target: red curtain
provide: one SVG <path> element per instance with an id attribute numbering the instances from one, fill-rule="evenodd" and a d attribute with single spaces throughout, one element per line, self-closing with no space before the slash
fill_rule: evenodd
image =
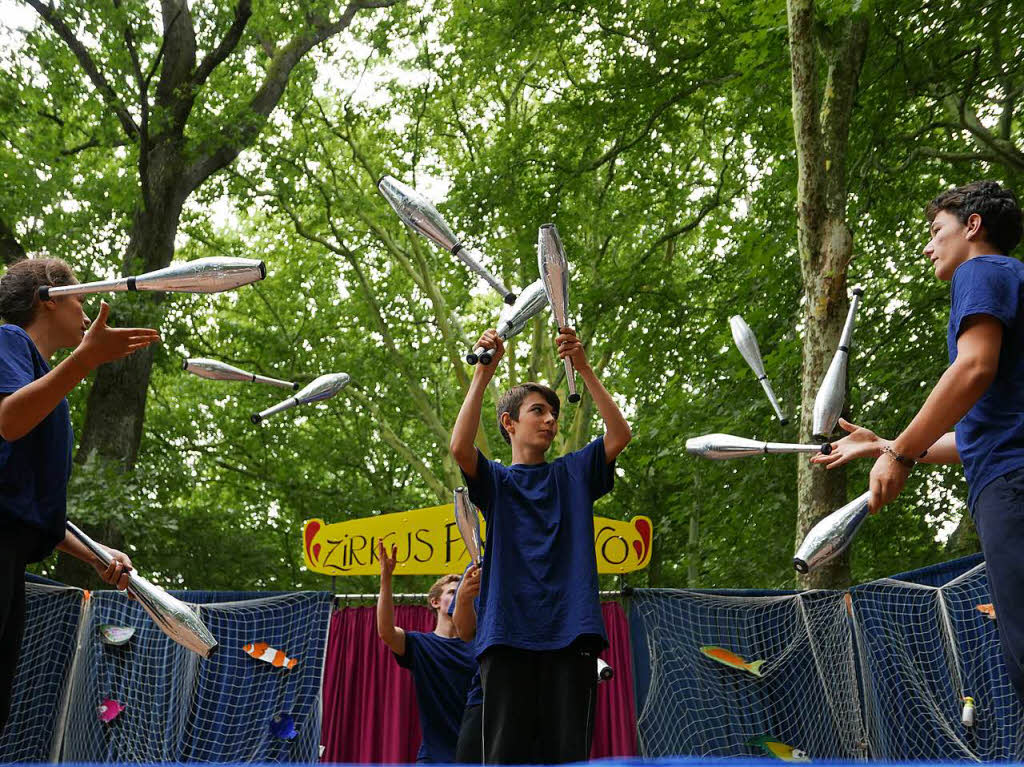
<path id="1" fill-rule="evenodd" d="M 420 743 L 418 715 L 411 675 L 396 664 L 386 646 L 376 636 L 375 607 L 346 607 L 332 616 L 327 648 L 324 682 L 324 710 L 321 742 L 326 747 L 321 761 L 341 763 L 413 763 Z M 615 671 L 615 678 L 599 685 L 592 758 L 637 755 L 636 722 L 627 620 L 620 604 L 611 601 L 601 606 L 611 646 L 601 655 Z M 434 627 L 434 615 L 427 607 L 399 605 L 395 610 L 396 624 L 410 631 L 431 631 Z"/>
<path id="2" fill-rule="evenodd" d="M 412 674 L 397 665 L 390 650 L 377 636 L 375 607 L 347 607 L 333 614 L 329 630 L 324 679 L 324 705 L 321 743 L 326 747 L 321 761 L 341 763 L 374 763 L 393 764 L 414 762 L 421 738 Z M 435 614 L 426 607 L 399 605 L 395 607 L 395 624 L 408 630 L 427 632 L 434 630 Z"/>
<path id="3" fill-rule="evenodd" d="M 628 623 L 622 606 L 617 602 L 602 603 L 602 611 L 610 646 L 600 655 L 612 668 L 616 674 L 611 680 L 599 683 L 595 723 L 595 729 L 591 753 L 591 759 L 615 756 L 633 756 L 638 754 L 638 750 L 634 690 Z"/>

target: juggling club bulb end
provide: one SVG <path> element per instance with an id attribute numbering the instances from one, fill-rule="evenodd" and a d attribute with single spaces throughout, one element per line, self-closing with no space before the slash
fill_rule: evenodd
<path id="1" fill-rule="evenodd" d="M 510 306 L 514 305 L 517 298 L 516 294 L 510 292 L 510 293 L 506 294 L 503 299 L 506 304 Z"/>
<path id="2" fill-rule="evenodd" d="M 381 185 L 386 178 L 388 178 L 388 175 L 382 175 L 376 182 L 376 186 L 379 190 Z"/>
<path id="3" fill-rule="evenodd" d="M 260 274 L 259 280 L 264 280 L 267 275 L 267 271 L 266 267 L 265 262 L 261 260 L 258 266 Z"/>
<path id="4" fill-rule="evenodd" d="M 478 363 L 479 359 L 477 355 L 473 353 L 468 353 L 465 357 L 466 362 L 470 365 L 474 365 Z"/>
<path id="5" fill-rule="evenodd" d="M 216 653 L 220 646 L 219 643 L 215 643 L 208 649 L 205 655 L 205 659 L 209 659 Z"/>
<path id="6" fill-rule="evenodd" d="M 258 413 L 251 414 L 250 419 L 253 424 L 260 424 L 262 420 L 262 416 Z"/>
<path id="7" fill-rule="evenodd" d="M 793 563 L 794 569 L 801 574 L 808 574 L 808 568 L 806 562 L 800 559 L 794 558 Z"/>
<path id="8" fill-rule="evenodd" d="M 581 397 L 579 393 L 569 395 L 568 399 L 570 403 L 576 403 L 580 401 Z"/>

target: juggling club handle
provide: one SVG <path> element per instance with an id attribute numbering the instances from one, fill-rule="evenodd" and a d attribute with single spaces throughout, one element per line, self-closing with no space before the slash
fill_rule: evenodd
<path id="1" fill-rule="evenodd" d="M 578 403 L 581 397 L 577 390 L 575 378 L 575 369 L 571 359 L 567 357 L 563 359 L 567 378 L 567 385 L 569 393 L 568 399 L 570 403 Z"/>

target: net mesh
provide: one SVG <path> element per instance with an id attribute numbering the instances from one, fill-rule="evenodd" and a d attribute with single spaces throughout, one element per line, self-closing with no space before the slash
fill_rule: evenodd
<path id="1" fill-rule="evenodd" d="M 9 720 L 0 737 L 0 762 L 49 761 L 59 747 L 62 714 L 67 700 L 69 673 L 74 657 L 84 593 L 80 589 L 27 583 L 25 629 L 12 692 L 12 706 Z"/>
<path id="2" fill-rule="evenodd" d="M 638 721 L 641 752 L 646 757 L 678 755 L 725 756 L 764 756 L 766 739 L 791 746 L 813 758 L 862 759 L 865 755 L 865 729 L 862 721 L 851 626 L 843 593 L 816 591 L 801 594 L 760 596 L 652 589 L 635 591 L 632 608 L 643 626 L 650 663 L 650 684 Z M 727 649 L 746 662 L 764 661 L 761 677 L 716 662 L 700 651 L 708 646 Z"/>
<path id="3" fill-rule="evenodd" d="M 234 602 L 201 604 L 199 615 L 221 646 L 211 659 L 205 660 L 170 641 L 136 603 L 115 592 L 94 593 L 83 620 L 82 643 L 74 675 L 74 704 L 69 711 L 62 758 L 66 761 L 97 762 L 316 762 L 319 754 L 321 680 L 331 602 L 329 593 L 292 593 Z M 293 670 L 281 669 L 252 657 L 242 650 L 245 644 L 263 642 L 300 661 Z M 102 643 L 98 628 L 103 624 L 135 628 L 135 635 L 122 647 Z M 271 732 L 272 719 L 280 715 L 292 716 L 297 735 L 289 740 Z M 124 707 L 110 722 L 101 721 L 97 707 L 109 699 Z"/>
<path id="4" fill-rule="evenodd" d="M 886 579 L 852 589 L 859 651 L 866 682 L 865 706 L 872 754 L 877 758 L 908 760 L 1019 760 L 1023 757 L 1021 731 L 1024 713 L 1006 673 L 995 622 L 977 607 L 991 603 L 983 563 L 939 588 Z M 975 699 L 975 724 L 968 728 L 961 721 L 964 696 Z"/>

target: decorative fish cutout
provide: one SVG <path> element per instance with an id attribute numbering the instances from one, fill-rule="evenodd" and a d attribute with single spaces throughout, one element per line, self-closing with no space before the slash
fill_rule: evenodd
<path id="1" fill-rule="evenodd" d="M 757 746 L 764 750 L 767 754 L 777 759 L 788 762 L 809 762 L 810 758 L 806 752 L 802 750 L 776 740 L 771 735 L 763 735 L 748 741 L 747 745 Z"/>
<path id="2" fill-rule="evenodd" d="M 105 723 L 108 723 L 115 719 L 126 707 L 118 701 L 111 699 L 105 699 L 97 708 L 97 713 L 100 720 Z"/>
<path id="3" fill-rule="evenodd" d="M 135 627 L 130 627 L 118 626 L 110 624 L 102 624 L 97 627 L 102 643 L 113 646 L 120 646 L 125 644 L 131 639 L 135 632 Z"/>
<path id="4" fill-rule="evenodd" d="M 761 666 L 766 662 L 763 660 L 757 660 L 752 662 L 748 662 L 735 653 L 725 648 L 714 646 L 704 646 L 700 648 L 700 652 L 709 658 L 732 668 L 739 670 L 746 671 L 757 677 L 762 677 Z"/>
<path id="5" fill-rule="evenodd" d="M 994 604 L 990 603 L 980 604 L 976 605 L 976 610 L 985 615 L 992 620 L 997 620 L 996 610 L 995 612 Z"/>
<path id="6" fill-rule="evenodd" d="M 249 643 L 243 646 L 243 650 L 253 658 L 264 661 L 278 668 L 284 667 L 290 670 L 294 668 L 298 663 L 298 659 L 290 659 L 281 651 L 271 647 L 266 642 L 259 642 L 255 643 Z"/>
<path id="7" fill-rule="evenodd" d="M 294 718 L 287 714 L 278 714 L 271 720 L 270 727 L 271 734 L 275 737 L 282 739 L 289 740 L 293 739 L 297 734 L 294 724 Z"/>

